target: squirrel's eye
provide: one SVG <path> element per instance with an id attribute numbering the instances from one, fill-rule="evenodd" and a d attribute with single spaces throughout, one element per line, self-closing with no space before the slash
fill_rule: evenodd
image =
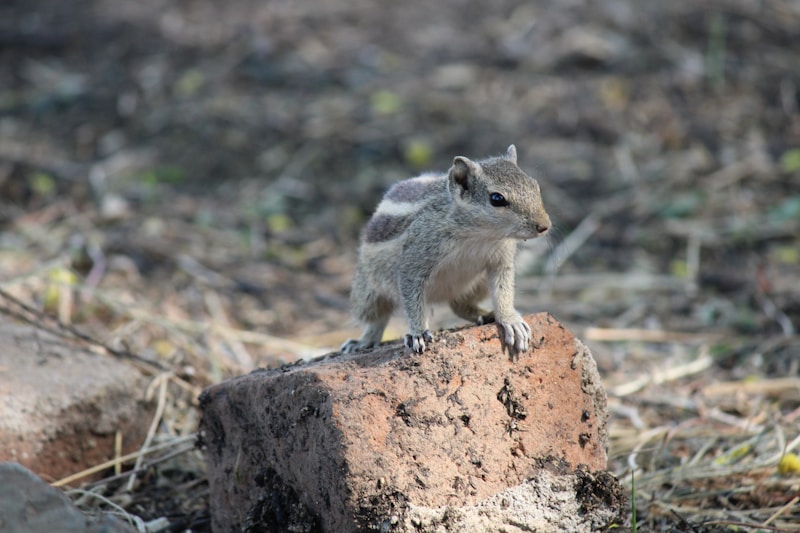
<path id="1" fill-rule="evenodd" d="M 504 207 L 509 205 L 509 203 L 502 194 L 495 192 L 490 194 L 490 197 L 489 197 L 491 205 L 497 207 Z"/>

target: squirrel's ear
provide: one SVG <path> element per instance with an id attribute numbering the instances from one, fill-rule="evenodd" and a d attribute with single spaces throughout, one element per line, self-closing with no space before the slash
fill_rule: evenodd
<path id="1" fill-rule="evenodd" d="M 508 147 L 506 154 L 506 159 L 512 162 L 512 163 L 517 164 L 517 153 L 516 148 L 514 144 L 513 144 Z"/>
<path id="2" fill-rule="evenodd" d="M 451 180 L 465 190 L 469 190 L 470 186 L 470 178 L 476 175 L 479 169 L 478 165 L 466 157 L 460 156 L 454 158 L 453 166 L 450 171 Z"/>

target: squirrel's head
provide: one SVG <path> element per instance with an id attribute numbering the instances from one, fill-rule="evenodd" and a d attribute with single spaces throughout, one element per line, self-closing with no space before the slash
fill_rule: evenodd
<path id="1" fill-rule="evenodd" d="M 505 234 L 508 238 L 527 239 L 538 237 L 546 233 L 552 224 L 544 207 L 538 182 L 523 171 L 517 165 L 517 155 L 515 146 L 511 145 L 504 156 L 476 162 L 461 156 L 455 158 L 448 177 L 448 187 L 456 207 L 465 216 L 472 217 L 470 225 L 476 231 L 486 230 L 487 235 Z"/>

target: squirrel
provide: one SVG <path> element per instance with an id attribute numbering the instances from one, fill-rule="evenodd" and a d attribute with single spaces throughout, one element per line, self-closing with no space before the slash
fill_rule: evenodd
<path id="1" fill-rule="evenodd" d="M 384 331 L 395 308 L 401 304 L 408 321 L 408 332 L 404 338 L 404 346 L 421 354 L 434 341 L 425 311 L 425 303 L 447 302 L 458 317 L 480 325 L 495 322 L 502 328 L 502 341 L 511 354 L 527 351 L 532 331 L 514 306 L 514 264 L 517 242 L 545 235 L 552 224 L 544 207 L 539 184 L 517 166 L 516 146 L 511 145 L 503 156 L 474 161 L 462 156 L 455 157 L 448 174 L 428 173 L 396 183 L 386 193 L 362 232 L 358 258 L 350 298 L 353 316 L 366 326 L 361 338 L 347 340 L 340 349 L 346 353 L 379 345 Z M 494 311 L 483 310 L 478 303 L 491 293 Z"/>

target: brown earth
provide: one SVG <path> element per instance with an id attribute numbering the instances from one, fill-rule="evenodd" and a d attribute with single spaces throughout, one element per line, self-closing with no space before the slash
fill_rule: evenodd
<path id="1" fill-rule="evenodd" d="M 121 456 L 139 449 L 143 443 L 155 406 L 144 398 L 148 380 L 131 366 L 100 353 L 92 353 L 81 346 L 72 346 L 52 334 L 29 327 L 0 322 L 0 448 L 0 461 L 14 461 L 34 471 L 43 478 L 54 481 L 104 462 L 115 454 L 115 441 L 119 432 Z"/>
<path id="2" fill-rule="evenodd" d="M 591 347 L 610 395 L 610 466 L 636 498 L 638 529 L 711 531 L 723 522 L 797 530 L 800 511 L 790 498 L 798 489 L 777 467 L 799 430 L 797 383 L 800 367 L 800 70 L 796 50 L 800 37 L 800 10 L 796 2 L 724 0 L 698 2 L 455 0 L 421 4 L 343 1 L 166 0 L 58 2 L 11 0 L 0 8 L 0 288 L 46 315 L 71 323 L 111 347 L 134 352 L 171 375 L 160 436 L 190 438 L 197 424 L 196 393 L 205 386 L 251 370 L 326 353 L 357 333 L 348 318 L 347 299 L 359 229 L 390 183 L 426 170 L 446 170 L 456 154 L 479 158 L 517 144 L 522 168 L 538 176 L 555 227 L 550 240 L 521 247 L 516 303 L 522 312 L 549 311 Z M 103 493 L 148 520 L 169 516 L 175 528 L 208 528 L 203 469 L 149 465 L 130 496 L 124 482 L 109 482 Z M 446 310 L 436 309 L 435 327 L 464 325 Z M 17 320 L 9 300 L 0 293 L 0 313 Z M 405 332 L 401 317 L 387 331 L 390 339 Z"/>

